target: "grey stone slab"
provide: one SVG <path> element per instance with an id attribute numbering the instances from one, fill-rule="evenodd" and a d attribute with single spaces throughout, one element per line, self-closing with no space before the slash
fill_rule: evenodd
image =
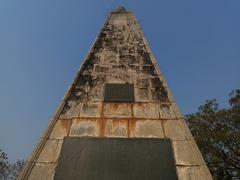
<path id="1" fill-rule="evenodd" d="M 170 140 L 164 139 L 146 139 L 134 138 L 130 139 L 124 138 L 65 138 L 64 142 L 56 172 L 54 179 L 59 180 L 77 179 L 86 180 L 127 180 L 150 180 L 148 179 L 155 180 L 163 179 L 170 180 L 177 180 L 176 168 L 174 162 Z"/>

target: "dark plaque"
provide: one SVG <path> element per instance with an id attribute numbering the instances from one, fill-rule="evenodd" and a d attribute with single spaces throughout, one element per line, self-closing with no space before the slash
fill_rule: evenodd
<path id="1" fill-rule="evenodd" d="M 129 139 L 119 138 L 83 138 L 75 137 L 69 138 L 64 138 L 64 140 L 56 169 L 54 180 L 177 180 L 176 169 L 171 144 L 169 139 L 139 139 L 133 138 Z"/>
<path id="2" fill-rule="evenodd" d="M 104 101 L 111 102 L 133 102 L 134 100 L 134 91 L 133 84 L 106 84 L 105 87 L 104 97 Z"/>

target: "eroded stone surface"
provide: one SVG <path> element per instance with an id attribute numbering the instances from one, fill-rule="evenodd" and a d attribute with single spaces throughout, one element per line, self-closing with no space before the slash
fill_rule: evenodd
<path id="1" fill-rule="evenodd" d="M 80 116 L 81 117 L 100 117 L 101 115 L 102 107 L 102 103 L 100 102 L 84 102 L 81 109 Z"/>
<path id="2" fill-rule="evenodd" d="M 70 119 L 74 117 L 78 117 L 79 114 L 82 106 L 82 103 L 74 101 L 68 101 L 65 105 L 62 112 L 60 116 L 61 119 Z"/>
<path id="3" fill-rule="evenodd" d="M 160 117 L 163 119 L 176 119 L 176 116 L 172 108 L 172 105 L 169 103 L 161 103 L 160 106 Z"/>
<path id="4" fill-rule="evenodd" d="M 95 119 L 74 119 L 71 127 L 69 136 L 97 136 L 99 133 L 98 126 L 97 128 L 97 123 Z"/>
<path id="5" fill-rule="evenodd" d="M 113 120 L 111 119 L 106 121 L 105 132 L 105 136 L 110 137 L 128 137 L 128 120 L 118 120 L 120 119 Z"/>
<path id="6" fill-rule="evenodd" d="M 154 138 L 164 138 L 164 132 L 163 134 L 162 124 L 161 120 L 138 120 L 137 122 L 136 120 L 135 137 Z"/>
<path id="7" fill-rule="evenodd" d="M 129 103 L 104 103 L 103 112 L 104 117 L 113 118 L 128 118 L 132 117 L 132 115 L 131 104 Z"/>
<path id="8" fill-rule="evenodd" d="M 146 118 L 159 119 L 159 104 L 157 103 L 134 103 L 133 109 L 134 113 L 134 117 L 139 118 Z"/>
<path id="9" fill-rule="evenodd" d="M 66 135 L 67 137 L 70 128 L 71 120 L 58 120 L 55 125 L 53 131 L 52 130 L 50 137 L 48 138 L 53 139 L 63 139 Z"/>

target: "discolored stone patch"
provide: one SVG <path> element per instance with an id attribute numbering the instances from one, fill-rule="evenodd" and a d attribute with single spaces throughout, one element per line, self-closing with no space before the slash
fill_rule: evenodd
<path id="1" fill-rule="evenodd" d="M 105 136 L 110 137 L 128 137 L 128 120 L 110 119 L 106 121 L 105 132 Z"/>
<path id="2" fill-rule="evenodd" d="M 74 119 L 71 127 L 69 136 L 80 136 L 78 137 L 85 136 L 97 136 L 99 133 L 99 131 L 96 120 L 94 119 Z"/>
<path id="3" fill-rule="evenodd" d="M 103 115 L 104 117 L 113 118 L 128 118 L 132 117 L 132 113 L 131 104 L 129 103 L 104 103 L 103 111 Z"/>
<path id="4" fill-rule="evenodd" d="M 134 113 L 134 117 L 139 118 L 144 118 L 159 119 L 159 104 L 157 103 L 134 103 L 133 108 Z"/>

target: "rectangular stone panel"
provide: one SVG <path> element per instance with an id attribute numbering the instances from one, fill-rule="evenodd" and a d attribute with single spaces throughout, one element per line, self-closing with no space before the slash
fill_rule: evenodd
<path id="1" fill-rule="evenodd" d="M 82 106 L 82 103 L 74 101 L 67 101 L 65 104 L 60 116 L 61 119 L 71 119 L 73 117 L 78 117 L 79 114 Z"/>
<path id="2" fill-rule="evenodd" d="M 106 120 L 105 131 L 105 136 L 108 137 L 128 137 L 128 120 L 111 119 L 107 119 L 109 120 Z"/>
<path id="3" fill-rule="evenodd" d="M 132 117 L 132 113 L 131 104 L 129 103 L 104 103 L 103 112 L 103 116 L 109 118 L 128 118 Z"/>
<path id="4" fill-rule="evenodd" d="M 177 118 L 173 110 L 172 104 L 170 103 L 161 103 L 160 106 L 160 118 L 165 119 L 175 119 Z"/>
<path id="5" fill-rule="evenodd" d="M 134 117 L 139 118 L 144 118 L 159 119 L 159 104 L 157 103 L 134 103 L 133 109 L 134 113 Z"/>
<path id="6" fill-rule="evenodd" d="M 135 102 L 151 102 L 152 100 L 151 95 L 150 97 L 150 92 L 148 88 L 134 88 L 135 92 L 134 94 L 135 96 Z"/>
<path id="7" fill-rule="evenodd" d="M 99 131 L 96 120 L 94 119 L 74 119 L 72 124 L 71 127 L 69 136 L 97 136 L 99 133 Z"/>
<path id="8" fill-rule="evenodd" d="M 134 100 L 134 89 L 133 84 L 106 84 L 105 86 L 104 101 L 109 102 L 133 102 Z"/>
<path id="9" fill-rule="evenodd" d="M 137 120 L 136 122 L 135 133 L 135 137 L 139 137 L 152 138 L 164 138 L 164 134 L 163 131 L 162 124 L 161 120 Z"/>
<path id="10" fill-rule="evenodd" d="M 84 102 L 81 109 L 80 116 L 81 117 L 99 117 L 101 116 L 102 104 L 101 102 L 91 102 L 87 101 L 89 102 Z"/>
<path id="11" fill-rule="evenodd" d="M 68 119 L 70 120 L 57 120 L 56 125 L 55 123 L 54 129 L 53 129 L 49 138 L 52 139 L 62 139 L 66 136 L 67 136 L 69 132 L 70 126 L 72 120 Z"/>
<path id="12" fill-rule="evenodd" d="M 168 139 L 143 139 L 135 138 L 131 139 L 123 138 L 65 138 L 59 161 L 54 178 L 56 180 L 67 180 L 71 179 L 92 180 L 158 180 L 162 179 L 167 180 L 177 180 L 176 168 L 174 161 L 171 144 Z"/>

